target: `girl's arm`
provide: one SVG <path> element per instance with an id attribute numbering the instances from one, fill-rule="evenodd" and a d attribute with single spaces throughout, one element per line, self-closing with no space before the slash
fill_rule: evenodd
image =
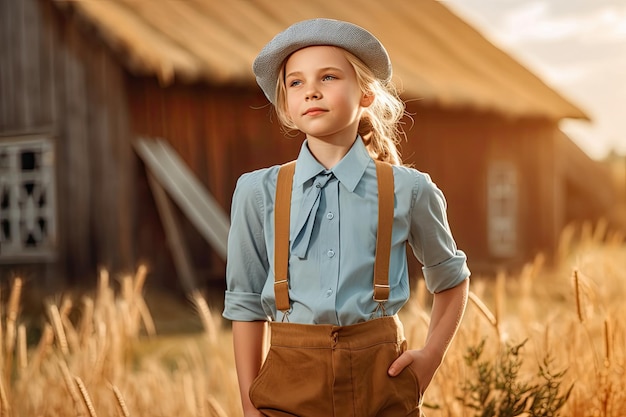
<path id="1" fill-rule="evenodd" d="M 232 326 L 233 338 L 235 361 L 244 416 L 263 416 L 252 404 L 249 395 L 250 386 L 258 374 L 263 361 L 266 321 L 255 321 L 249 322 L 233 321 Z"/>
<path id="2" fill-rule="evenodd" d="M 422 393 L 430 383 L 441 363 L 450 344 L 458 329 L 466 307 L 469 288 L 469 278 L 465 280 L 455 287 L 434 294 L 434 300 L 428 334 L 424 347 L 420 350 L 411 350 L 405 352 L 393 362 L 389 369 L 389 375 L 396 376 L 407 366 L 411 365 L 419 380 Z"/>

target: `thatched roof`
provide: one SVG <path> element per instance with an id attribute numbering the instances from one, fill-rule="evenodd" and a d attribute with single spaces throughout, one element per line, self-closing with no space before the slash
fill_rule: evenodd
<path id="1" fill-rule="evenodd" d="M 277 33 L 293 22 L 312 17 L 327 17 L 351 21 L 370 30 L 385 44 L 393 60 L 395 79 L 403 89 L 404 99 L 417 99 L 447 108 L 495 112 L 510 117 L 537 117 L 558 120 L 562 118 L 587 118 L 583 111 L 556 92 L 509 55 L 492 44 L 440 2 L 433 0 L 317 0 L 308 2 L 291 0 L 185 0 L 71 0 L 52 0 L 61 8 L 71 10 L 96 28 L 109 47 L 121 57 L 130 72 L 140 75 L 155 75 L 165 84 L 181 82 L 206 82 L 218 85 L 254 85 L 251 63 L 261 47 Z"/>

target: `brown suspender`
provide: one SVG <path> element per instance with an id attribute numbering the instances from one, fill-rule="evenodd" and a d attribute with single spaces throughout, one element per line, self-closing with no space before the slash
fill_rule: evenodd
<path id="1" fill-rule="evenodd" d="M 274 256 L 275 278 L 274 290 L 277 309 L 286 313 L 290 308 L 288 289 L 288 270 L 289 240 L 291 197 L 295 160 L 281 166 L 278 173 L 274 213 L 275 227 L 275 252 Z M 388 300 L 390 290 L 389 283 L 389 270 L 394 202 L 394 187 L 392 165 L 375 160 L 377 173 L 378 189 L 378 226 L 374 272 L 374 292 L 373 299 L 381 305 Z"/>
<path id="2" fill-rule="evenodd" d="M 291 200 L 293 177 L 295 169 L 295 160 L 281 166 L 278 173 L 274 212 L 275 228 L 275 246 L 274 262 L 275 272 L 275 282 L 274 287 L 276 308 L 284 312 L 289 311 L 290 305 L 288 291 L 288 269 L 289 239 Z"/>
<path id="3" fill-rule="evenodd" d="M 390 291 L 389 280 L 389 270 L 394 206 L 394 183 L 392 167 L 390 164 L 376 161 L 378 189 L 378 225 L 374 271 L 374 292 L 373 299 L 381 305 L 388 300 Z"/>

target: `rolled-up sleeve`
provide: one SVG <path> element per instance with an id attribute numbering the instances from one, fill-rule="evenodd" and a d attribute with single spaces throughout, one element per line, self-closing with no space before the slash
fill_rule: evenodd
<path id="1" fill-rule="evenodd" d="M 230 320 L 245 321 L 265 320 L 267 316 L 262 307 L 261 298 L 261 293 L 268 274 L 268 259 L 264 234 L 264 207 L 262 194 L 259 187 L 259 172 L 252 172 L 241 176 L 238 181 L 233 196 L 231 211 L 231 223 L 228 240 L 228 256 L 226 268 L 226 285 L 225 302 L 223 317 Z"/>
<path id="2" fill-rule="evenodd" d="M 444 195 L 428 175 L 416 171 L 411 212 L 411 232 L 409 238 L 409 242 L 416 257 L 423 264 L 423 272 L 427 288 L 432 293 L 436 293 L 455 287 L 467 278 L 470 274 L 465 253 L 458 249 L 449 226 L 446 213 L 447 207 Z"/>

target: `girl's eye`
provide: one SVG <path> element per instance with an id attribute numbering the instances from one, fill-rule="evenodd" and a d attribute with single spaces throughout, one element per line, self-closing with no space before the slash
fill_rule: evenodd
<path id="1" fill-rule="evenodd" d="M 301 84 L 301 81 L 297 80 L 294 80 L 289 83 L 289 87 L 293 87 L 297 86 Z"/>
<path id="2" fill-rule="evenodd" d="M 336 76 L 332 75 L 326 75 L 321 79 L 324 81 L 333 80 L 337 78 Z"/>

